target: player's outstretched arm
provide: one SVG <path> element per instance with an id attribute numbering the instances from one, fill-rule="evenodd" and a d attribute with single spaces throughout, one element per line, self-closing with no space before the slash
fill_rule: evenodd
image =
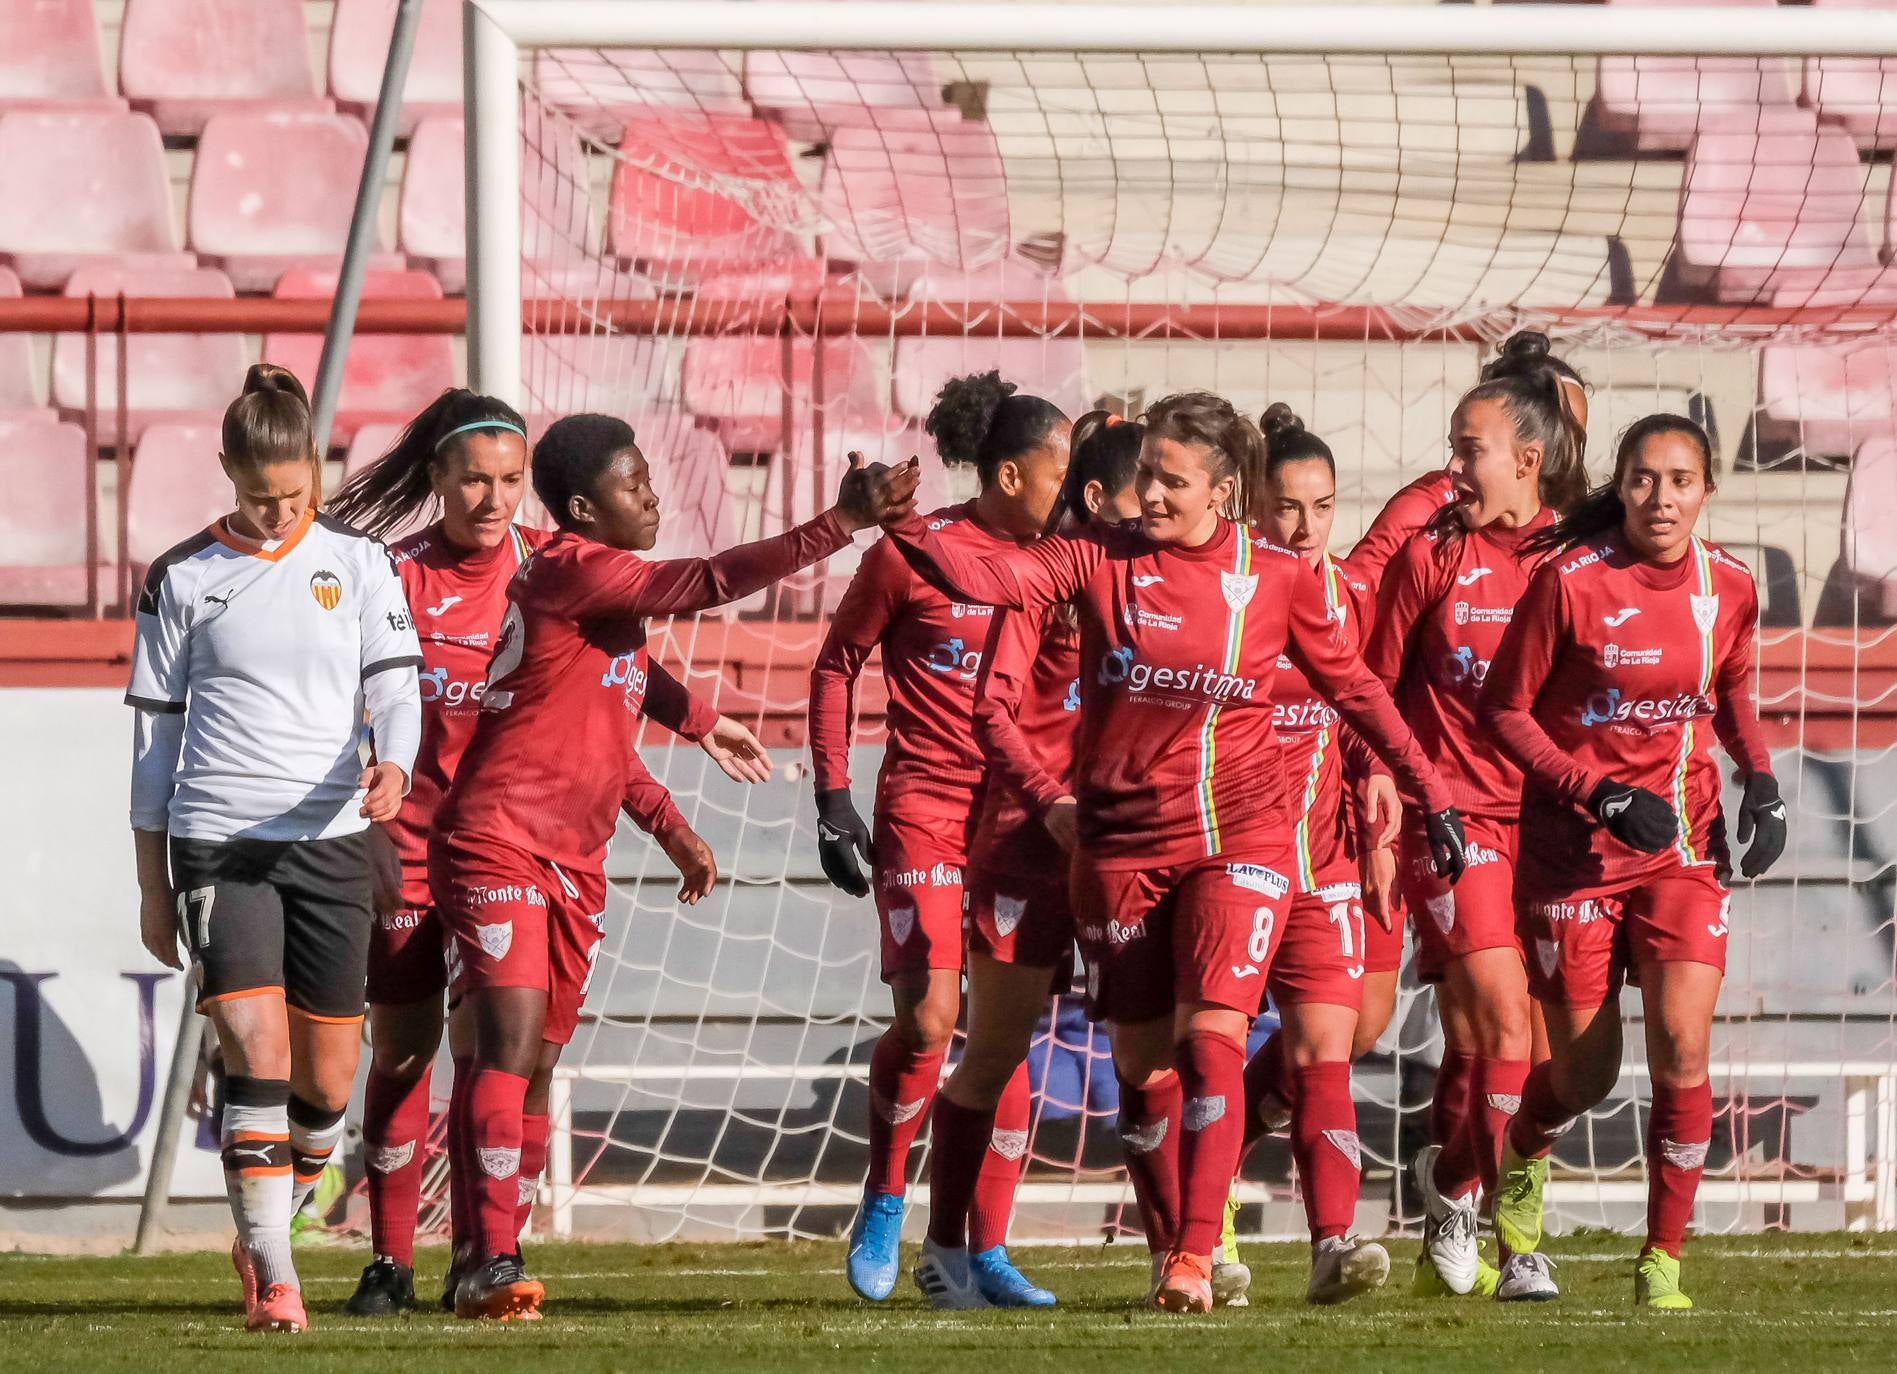
<path id="1" fill-rule="evenodd" d="M 1035 612 L 1073 596 L 1104 559 L 1104 548 L 1090 530 L 1047 535 L 1026 546 L 996 548 L 991 541 L 974 542 L 960 533 L 955 523 L 937 528 L 914 513 L 884 523 L 886 530 L 905 559 L 926 582 L 953 600 Z"/>

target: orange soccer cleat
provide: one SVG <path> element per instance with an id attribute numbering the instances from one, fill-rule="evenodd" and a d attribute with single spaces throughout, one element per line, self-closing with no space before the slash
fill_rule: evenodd
<path id="1" fill-rule="evenodd" d="M 1212 1263 L 1210 1255 L 1196 1255 L 1173 1249 L 1166 1257 L 1160 1279 L 1152 1300 L 1158 1310 L 1182 1313 L 1205 1313 L 1211 1310 L 1213 1303 L 1211 1276 Z"/>
<path id="2" fill-rule="evenodd" d="M 274 1283 L 265 1288 L 248 1312 L 246 1326 L 248 1330 L 281 1333 L 299 1333 L 307 1329 L 309 1324 L 300 1291 L 289 1283 Z"/>

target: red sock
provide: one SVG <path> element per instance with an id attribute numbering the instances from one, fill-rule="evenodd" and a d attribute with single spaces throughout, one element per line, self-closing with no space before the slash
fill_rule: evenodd
<path id="1" fill-rule="evenodd" d="M 1713 1111 L 1709 1081 L 1685 1089 L 1654 1083 L 1647 1135 L 1649 1187 L 1647 1248 L 1663 1250 L 1677 1259 L 1692 1212 L 1710 1141 Z"/>
<path id="2" fill-rule="evenodd" d="M 1157 1082 L 1141 1088 L 1120 1077 L 1118 1084 L 1120 1102 L 1118 1131 L 1128 1171 L 1150 1250 L 1161 1254 L 1170 1249 L 1178 1232 L 1180 1209 L 1179 1148 L 1183 1092 L 1179 1074 L 1170 1072 Z"/>
<path id="3" fill-rule="evenodd" d="M 869 1171 L 866 1192 L 900 1195 L 906 1191 L 906 1169 L 910 1150 L 938 1088 L 944 1053 L 914 1054 L 902 1045 L 892 1028 L 879 1037 L 870 1061 Z"/>
<path id="4" fill-rule="evenodd" d="M 476 1071 L 470 1088 L 467 1112 L 468 1152 L 474 1156 L 473 1188 L 470 1199 L 478 1259 L 514 1252 L 518 1240 L 514 1225 L 517 1206 L 523 1130 L 523 1109 L 527 1078 L 484 1066 Z"/>
<path id="5" fill-rule="evenodd" d="M 1361 1173 L 1361 1155 L 1348 1061 L 1311 1064 L 1293 1070 L 1297 1099 L 1291 1127 L 1292 1150 L 1299 1174 L 1313 1243 L 1348 1232 L 1354 1219 Z"/>
<path id="6" fill-rule="evenodd" d="M 1018 1185 L 1024 1169 L 1029 1139 L 1031 1095 L 1025 1059 L 1009 1080 L 996 1109 L 968 1217 L 968 1243 L 975 1254 L 1005 1243 Z"/>
<path id="7" fill-rule="evenodd" d="M 1275 1106 L 1290 1106 L 1294 1090 L 1289 1081 L 1282 1044 L 1282 1031 L 1275 1031 L 1246 1064 L 1244 1077 L 1245 1093 L 1245 1111 L 1243 1145 L 1247 1149 L 1267 1132 L 1260 1118 L 1260 1109 Z"/>
<path id="8" fill-rule="evenodd" d="M 541 1175 L 545 1168 L 548 1153 L 549 1119 L 545 1114 L 524 1114 L 522 1118 L 522 1144 L 514 1235 L 518 1238 L 528 1225 Z"/>
<path id="9" fill-rule="evenodd" d="M 1210 1256 L 1219 1244 L 1225 1205 L 1236 1172 L 1243 1132 L 1244 1054 L 1242 1045 L 1221 1035 L 1193 1030 L 1179 1046 L 1178 1070 L 1184 1097 L 1179 1168 L 1181 1185 L 1180 1226 L 1174 1248 L 1195 1256 Z"/>
<path id="10" fill-rule="evenodd" d="M 1555 1140 L 1572 1127 L 1580 1114 L 1566 1105 L 1554 1091 L 1551 1063 L 1545 1062 L 1531 1069 L 1523 1088 L 1521 1107 L 1509 1126 L 1508 1142 L 1519 1155 L 1525 1158 L 1540 1158 L 1549 1154 Z"/>
<path id="11" fill-rule="evenodd" d="M 365 1088 L 363 1131 L 367 1192 L 370 1205 L 373 1253 L 411 1267 L 427 1147 L 430 1095 L 430 1068 L 425 1066 L 418 1080 L 405 1083 L 371 1070 Z"/>
<path id="12" fill-rule="evenodd" d="M 1504 1137 L 1511 1121 L 1520 1108 L 1524 1083 L 1529 1071 L 1528 1061 L 1484 1058 L 1478 1060 L 1475 1083 L 1476 1095 L 1470 1114 L 1473 1149 L 1481 1184 L 1488 1199 L 1495 1196 Z"/>
<path id="13" fill-rule="evenodd" d="M 1474 1190 L 1480 1178 L 1469 1121 L 1473 1099 L 1476 1056 L 1446 1051 L 1440 1065 L 1430 1111 L 1430 1139 L 1442 1147 L 1435 1166 L 1434 1175 L 1437 1189 L 1449 1198 L 1461 1197 Z"/>
<path id="14" fill-rule="evenodd" d="M 929 1236 L 939 1245 L 958 1249 L 967 1243 L 969 1213 L 995 1125 L 996 1113 L 963 1106 L 942 1095 L 934 1105 L 930 1162 L 930 1197 Z"/>
<path id="15" fill-rule="evenodd" d="M 471 1246 L 475 1236 L 475 1216 L 474 1201 L 478 1188 L 478 1167 L 469 1148 L 468 1105 L 474 1071 L 472 1059 L 453 1059 L 454 1077 L 451 1087 L 444 1146 L 450 1164 L 450 1196 L 451 1256 L 463 1248 Z"/>

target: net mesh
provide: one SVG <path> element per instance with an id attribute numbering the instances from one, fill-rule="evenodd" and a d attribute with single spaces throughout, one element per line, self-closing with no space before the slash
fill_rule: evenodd
<path id="1" fill-rule="evenodd" d="M 1750 562 L 1762 582 L 1761 699 L 1796 823 L 1788 860 L 1733 901 L 1731 962 L 1712 1050 L 1719 1122 L 1698 1224 L 1711 1229 L 1897 1221 L 1889 1158 L 1893 1133 L 1893 653 L 1886 629 L 1897 607 L 1890 273 L 1883 267 L 1897 65 L 1797 59 L 1421 58 L 539 50 L 521 64 L 525 393 L 536 420 L 583 408 L 630 415 L 667 507 L 661 554 L 696 554 L 780 530 L 827 505 L 846 454 L 926 458 L 925 499 L 939 504 L 971 484 L 939 463 L 919 424 L 944 379 L 988 366 L 1075 414 L 1100 400 L 1129 411 L 1173 389 L 1209 386 L 1253 412 L 1285 399 L 1330 441 L 1339 461 L 1341 550 L 1401 483 L 1441 463 L 1448 414 L 1495 339 L 1523 324 L 1545 328 L 1593 386 L 1590 453 L 1599 476 L 1621 427 L 1658 408 L 1693 414 L 1716 433 L 1722 484 L 1706 532 Z M 654 626 L 660 655 L 776 748 L 778 780 L 739 790 L 697 753 L 649 741 L 649 757 L 718 854 L 724 881 L 708 904 L 678 909 L 663 856 L 632 833 L 613 847 L 608 938 L 557 1097 L 554 1228 L 649 1237 L 834 1233 L 861 1187 L 868 1051 L 887 1014 L 871 907 L 831 891 L 818 872 L 802 733 L 810 664 L 860 548 L 728 612 Z M 1118 1167 L 1105 1045 L 1070 1005 L 1058 1005 L 1035 1045 L 1036 1129 L 1016 1237 L 1113 1235 L 1133 1220 Z M 1428 1001 L 1408 976 L 1396 1019 L 1357 1075 L 1368 1199 L 1414 1221 L 1400 1169 L 1419 1143 L 1438 1042 Z M 1631 1068 L 1614 1098 L 1560 1144 L 1550 1206 L 1556 1227 L 1638 1222 L 1645 1081 Z M 1289 1152 L 1274 1140 L 1246 1163 L 1247 1226 L 1294 1232 Z M 875 668 L 861 685 L 854 773 L 865 814 L 882 740 Z M 1646 1059 L 1630 1001 L 1629 1065 Z"/>

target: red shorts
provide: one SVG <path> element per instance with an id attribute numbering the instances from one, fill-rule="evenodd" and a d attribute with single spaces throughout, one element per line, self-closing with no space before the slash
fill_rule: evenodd
<path id="1" fill-rule="evenodd" d="M 1421 816 L 1407 811 L 1399 843 L 1398 878 L 1418 941 L 1417 974 L 1425 982 L 1440 981 L 1448 961 L 1491 948 L 1521 949 L 1515 920 L 1514 882 L 1519 828 L 1516 824 L 1474 816 L 1464 816 L 1469 865 L 1453 888 L 1434 873 Z"/>
<path id="2" fill-rule="evenodd" d="M 517 847 L 483 837 L 474 842 L 453 834 L 436 834 L 430 846 L 431 883 L 449 942 L 447 960 L 451 998 L 457 1000 L 470 988 L 527 987 L 544 989 L 549 997 L 543 1039 L 563 1046 L 573 1038 L 602 938 L 606 883 L 602 873 L 570 873 Z"/>
<path id="3" fill-rule="evenodd" d="M 1522 940 L 1527 949 L 1530 992 L 1539 1000 L 1569 1007 L 1594 1008 L 1617 996 L 1623 983 L 1645 962 L 1695 962 L 1725 970 L 1731 895 L 1710 866 L 1684 869 L 1616 891 L 1558 899 L 1524 898 L 1520 913 Z"/>
<path id="4" fill-rule="evenodd" d="M 1071 970 L 1074 948 L 1074 923 L 1066 872 L 1037 879 L 976 869 L 968 875 L 968 946 L 1002 963 Z"/>
<path id="5" fill-rule="evenodd" d="M 963 966 L 964 871 L 968 860 L 963 826 L 948 821 L 932 825 L 878 814 L 873 841 L 874 894 L 881 927 L 882 978 L 886 983 L 919 977 L 934 969 L 960 970 Z"/>
<path id="6" fill-rule="evenodd" d="M 1087 969 L 1089 1011 L 1095 1019 L 1131 1024 L 1169 1015 L 1177 1004 L 1207 1002 L 1255 1016 L 1263 999 L 1282 927 L 1289 914 L 1293 859 L 1288 842 L 1154 869 L 1100 869 L 1084 854 L 1073 865 L 1072 892 Z"/>
<path id="7" fill-rule="evenodd" d="M 1390 917 L 1390 927 L 1387 931 L 1377 919 L 1366 916 L 1364 931 L 1364 967 L 1367 974 L 1395 974 L 1400 970 L 1404 954 L 1406 934 L 1406 918 L 1401 905 Z"/>
<path id="8" fill-rule="evenodd" d="M 1316 890 L 1293 895 L 1277 952 L 1273 958 L 1268 985 L 1273 1002 L 1278 1005 L 1325 1004 L 1356 1008 L 1361 1007 L 1366 945 L 1366 919 L 1354 862 L 1319 875 L 1324 880 Z"/>
<path id="9" fill-rule="evenodd" d="M 445 932 L 435 907 L 425 900 L 411 906 L 413 888 L 404 881 L 404 906 L 392 913 L 376 913 L 371 924 L 366 999 L 371 1005 L 403 1005 L 432 999 L 438 1001 L 448 982 L 445 955 Z"/>

